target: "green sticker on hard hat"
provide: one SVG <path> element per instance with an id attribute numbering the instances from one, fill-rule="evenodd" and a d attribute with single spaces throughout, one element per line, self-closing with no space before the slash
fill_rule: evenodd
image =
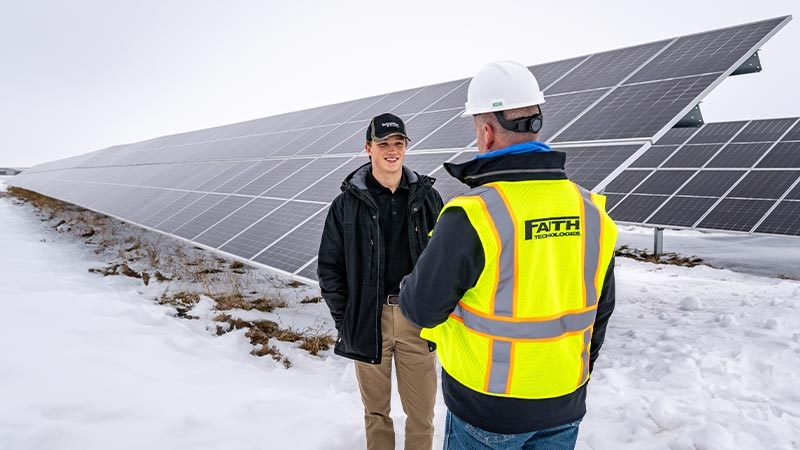
<path id="1" fill-rule="evenodd" d="M 503 105 L 503 103 L 502 101 L 492 102 L 492 107 L 498 107 Z"/>

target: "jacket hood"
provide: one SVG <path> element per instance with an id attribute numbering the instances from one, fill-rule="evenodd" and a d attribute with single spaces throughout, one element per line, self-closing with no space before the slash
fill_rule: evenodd
<path id="1" fill-rule="evenodd" d="M 371 162 L 367 162 L 346 176 L 341 186 L 341 191 L 346 191 L 352 187 L 359 190 L 367 190 L 366 178 L 367 174 L 371 172 L 372 167 Z M 409 185 L 415 184 L 424 181 L 430 180 L 432 185 L 435 179 L 425 175 L 421 175 L 405 166 L 403 166 L 403 171 Z"/>

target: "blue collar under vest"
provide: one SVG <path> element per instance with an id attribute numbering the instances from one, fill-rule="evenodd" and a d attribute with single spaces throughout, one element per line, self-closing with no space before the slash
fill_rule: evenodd
<path id="1" fill-rule="evenodd" d="M 498 150 L 476 155 L 473 159 L 487 158 L 510 154 L 515 154 L 533 152 L 547 152 L 551 151 L 551 147 L 546 143 L 538 141 L 532 141 L 528 142 L 517 144 Z"/>

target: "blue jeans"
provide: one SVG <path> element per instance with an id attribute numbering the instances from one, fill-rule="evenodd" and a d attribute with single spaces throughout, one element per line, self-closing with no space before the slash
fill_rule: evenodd
<path id="1" fill-rule="evenodd" d="M 460 419 L 448 410 L 446 418 L 446 426 L 443 449 L 448 450 L 506 450 L 510 449 L 539 450 L 573 450 L 576 444 L 580 420 L 548 429 L 516 434 L 504 434 L 487 431 L 472 425 Z"/>

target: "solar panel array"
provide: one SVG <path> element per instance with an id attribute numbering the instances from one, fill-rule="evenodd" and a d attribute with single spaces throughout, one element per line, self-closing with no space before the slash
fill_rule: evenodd
<path id="1" fill-rule="evenodd" d="M 85 155 L 35 166 L 10 183 L 196 243 L 201 246 L 310 281 L 316 280 L 316 253 L 326 209 L 337 193 L 344 177 L 365 162 L 364 131 L 371 117 L 389 111 L 404 119 L 411 138 L 405 165 L 438 178 L 435 186 L 446 200 L 467 189 L 442 171 L 442 162 L 465 162 L 477 153 L 470 119 L 461 118 L 469 80 L 463 79 L 356 100 L 108 148 Z M 788 16 L 530 67 L 546 94 L 542 139 L 567 152 L 570 177 L 589 188 L 604 185 L 660 137 L 792 18 Z"/>
<path id="2" fill-rule="evenodd" d="M 610 215 L 618 221 L 664 227 L 709 229 L 771 234 L 800 235 L 800 118 L 731 122 L 707 124 L 700 128 L 673 129 L 605 187 Z"/>

